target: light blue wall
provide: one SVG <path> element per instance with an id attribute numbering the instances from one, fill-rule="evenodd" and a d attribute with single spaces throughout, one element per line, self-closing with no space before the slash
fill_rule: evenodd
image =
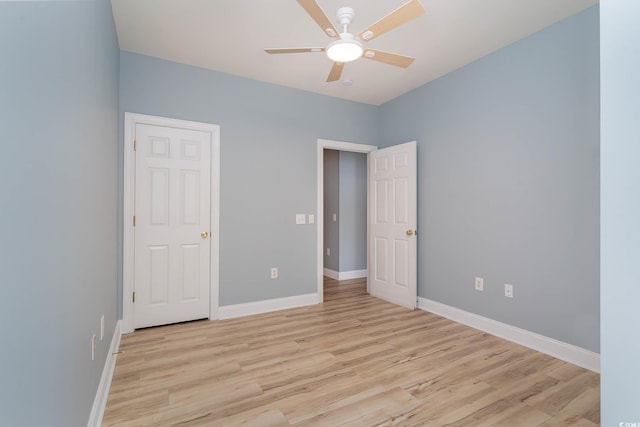
<path id="1" fill-rule="evenodd" d="M 339 272 L 345 272 L 367 269 L 367 234 L 367 154 L 341 151 L 339 167 L 340 192 L 339 213 L 340 225 L 339 242 L 340 246 L 339 255 Z"/>
<path id="2" fill-rule="evenodd" d="M 0 302 L 0 424 L 4 426 L 86 426 L 116 321 L 117 170 L 118 49 L 110 2 L 101 0 L 77 2 L 0 2 L 0 139 L 3 145 L 0 160 L 0 284 L 3 293 Z M 104 341 L 98 341 L 96 361 L 91 361 L 91 336 L 98 333 L 102 313 L 105 317 L 106 331 Z"/>
<path id="3" fill-rule="evenodd" d="M 381 106 L 381 143 L 394 144 L 418 140 L 418 292 L 421 296 L 594 351 L 599 351 L 599 43 L 598 10 L 595 6 Z M 483 276 L 485 290 L 481 293 L 474 290 L 474 276 Z M 514 285 L 514 299 L 504 298 L 504 283 Z"/>
<path id="4" fill-rule="evenodd" d="M 324 193 L 323 206 L 324 225 L 323 230 L 324 240 L 323 244 L 324 248 L 324 268 L 337 272 L 339 271 L 340 250 L 340 223 L 338 219 L 342 219 L 339 213 L 340 193 L 340 151 L 325 149 L 324 154 L 323 189 Z M 333 221 L 333 214 L 337 214 L 337 220 Z M 327 255 L 327 248 L 330 248 L 330 255 Z"/>
<path id="5" fill-rule="evenodd" d="M 640 160 L 640 29 L 640 4 L 635 0 L 609 0 L 601 2 L 601 109 L 602 113 L 601 128 L 601 187 L 602 191 L 601 226 L 602 251 L 601 294 L 602 334 L 601 368 L 602 376 L 601 390 L 602 426 L 617 426 L 626 423 L 640 423 L 640 308 L 640 169 L 638 165 Z"/>
<path id="6" fill-rule="evenodd" d="M 229 305 L 316 292 L 316 225 L 295 225 L 295 213 L 316 213 L 317 138 L 369 144 L 376 139 L 377 107 L 314 94 L 122 51 L 120 78 L 120 113 L 131 112 L 211 123 L 221 124 L 220 305 Z M 271 266 L 279 268 L 279 279 L 270 279 Z"/>

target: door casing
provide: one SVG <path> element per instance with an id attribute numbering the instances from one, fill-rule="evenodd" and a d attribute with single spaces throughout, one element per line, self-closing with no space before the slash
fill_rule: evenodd
<path id="1" fill-rule="evenodd" d="M 209 319 L 218 319 L 219 291 L 219 234 L 220 154 L 220 126 L 218 125 L 131 113 L 125 112 L 124 134 L 123 221 L 123 255 L 122 329 L 123 333 L 134 332 L 134 305 L 133 301 L 134 277 L 134 230 L 133 221 L 135 201 L 135 154 L 134 150 L 135 130 L 137 124 L 143 124 L 209 132 L 211 133 L 211 229 L 212 233 L 210 263 L 211 268 L 210 281 L 210 292 Z"/>
<path id="2" fill-rule="evenodd" d="M 323 291 L 323 274 L 324 266 L 323 251 L 324 229 L 324 161 L 324 149 L 330 149 L 361 153 L 369 153 L 378 149 L 377 146 L 331 140 L 317 139 L 317 209 L 316 211 L 317 221 L 317 285 L 318 303 L 324 302 Z M 367 264 L 369 259 L 369 246 L 368 242 L 369 236 L 369 194 L 370 188 L 369 181 L 368 160 L 367 162 Z M 367 292 L 369 289 L 369 279 L 367 279 Z"/>

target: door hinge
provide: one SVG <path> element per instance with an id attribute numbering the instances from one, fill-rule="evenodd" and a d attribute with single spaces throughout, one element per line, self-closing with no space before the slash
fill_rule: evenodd
<path id="1" fill-rule="evenodd" d="M 133 216 L 133 225 L 135 228 L 136 224 L 136 216 Z"/>
<path id="2" fill-rule="evenodd" d="M 134 140 L 133 148 L 135 152 L 136 150 L 137 152 L 137 140 Z"/>
<path id="3" fill-rule="evenodd" d="M 135 290 L 132 295 L 132 302 L 135 303 Z"/>

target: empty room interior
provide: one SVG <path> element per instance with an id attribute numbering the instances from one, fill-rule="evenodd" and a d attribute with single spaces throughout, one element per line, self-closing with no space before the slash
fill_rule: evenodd
<path id="1" fill-rule="evenodd" d="M 1 258 L 0 425 L 7 426 L 396 426 L 640 426 L 640 331 L 637 327 L 640 297 L 640 127 L 640 3 L 634 0 L 220 0 L 0 1 Z"/>

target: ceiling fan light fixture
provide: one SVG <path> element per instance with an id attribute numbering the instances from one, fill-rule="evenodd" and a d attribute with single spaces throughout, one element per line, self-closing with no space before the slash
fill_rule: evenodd
<path id="1" fill-rule="evenodd" d="M 341 39 L 330 44 L 326 50 L 327 55 L 332 61 L 337 62 L 344 63 L 353 61 L 361 57 L 363 53 L 363 47 L 361 43 L 353 39 Z"/>

